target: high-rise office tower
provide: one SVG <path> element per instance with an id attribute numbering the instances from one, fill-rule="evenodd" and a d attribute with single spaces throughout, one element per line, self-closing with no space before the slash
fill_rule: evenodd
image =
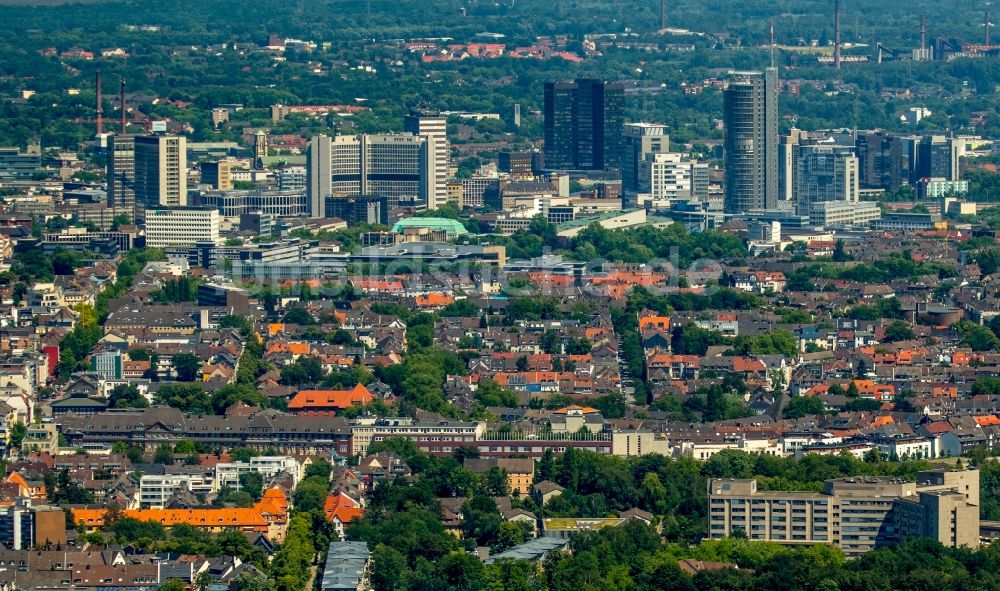
<path id="1" fill-rule="evenodd" d="M 794 147 L 795 156 L 794 189 L 798 215 L 810 215 L 812 203 L 835 201 L 854 202 L 859 201 L 859 165 L 852 146 L 802 145 Z"/>
<path id="2" fill-rule="evenodd" d="M 949 181 L 955 181 L 960 180 L 959 165 L 959 145 L 953 138 L 937 135 L 928 135 L 921 139 L 917 148 L 916 180 L 927 178 L 941 179 Z"/>
<path id="3" fill-rule="evenodd" d="M 309 143 L 306 156 L 307 184 L 306 190 L 307 194 L 307 203 L 309 207 L 309 216 L 313 218 L 325 218 L 324 206 L 326 197 L 332 194 L 332 137 L 322 135 L 313 137 Z"/>
<path id="4" fill-rule="evenodd" d="M 778 144 L 777 69 L 772 67 L 762 72 L 731 72 L 724 92 L 725 154 L 725 213 L 744 213 L 753 209 L 773 209 L 776 205 L 778 194 Z"/>
<path id="5" fill-rule="evenodd" d="M 904 158 L 900 139 L 892 134 L 882 131 L 861 132 L 857 135 L 855 143 L 859 164 L 859 182 L 862 187 L 872 189 L 883 189 L 887 191 L 896 191 L 909 177 L 908 169 L 909 165 L 908 159 Z"/>
<path id="6" fill-rule="evenodd" d="M 133 136 L 114 135 L 108 138 L 107 183 L 107 204 L 109 208 L 126 210 L 131 217 L 135 201 L 135 163 L 134 140 Z"/>
<path id="7" fill-rule="evenodd" d="M 622 146 L 624 85 L 591 79 L 579 79 L 574 82 L 546 82 L 544 94 L 544 126 L 546 167 L 553 170 L 617 170 L 621 168 Z"/>
<path id="8" fill-rule="evenodd" d="M 134 141 L 135 183 L 135 204 L 140 207 L 171 206 L 187 206 L 187 178 L 186 137 L 170 135 L 152 135 L 150 136 L 135 136 Z"/>
<path id="9" fill-rule="evenodd" d="M 665 125 L 642 123 L 629 123 L 624 126 L 622 164 L 621 169 L 623 198 L 627 205 L 639 190 L 639 173 L 640 163 L 649 155 L 669 152 L 669 137 Z"/>
<path id="10" fill-rule="evenodd" d="M 801 142 L 803 135 L 802 131 L 792 127 L 788 135 L 780 136 L 778 151 L 778 207 L 781 207 L 781 202 L 794 203 L 794 150 Z"/>
<path id="11" fill-rule="evenodd" d="M 367 195 L 388 197 L 389 208 L 397 206 L 401 197 L 414 197 L 427 201 L 437 188 L 435 141 L 427 136 L 407 135 L 360 135 L 335 137 L 317 136 L 311 139 L 307 155 L 308 183 L 307 192 L 311 217 L 323 217 L 327 197 Z"/>
<path id="12" fill-rule="evenodd" d="M 427 208 L 435 209 L 447 203 L 447 182 L 450 175 L 450 146 L 447 135 L 447 120 L 438 113 L 424 110 L 412 110 L 404 121 L 404 128 L 406 132 L 426 138 L 434 154 L 434 185 L 433 190 L 427 197 Z"/>

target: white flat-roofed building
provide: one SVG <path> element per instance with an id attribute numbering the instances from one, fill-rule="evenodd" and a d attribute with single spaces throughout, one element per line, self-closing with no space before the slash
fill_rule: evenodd
<path id="1" fill-rule="evenodd" d="M 145 228 L 146 244 L 151 247 L 186 246 L 209 242 L 215 244 L 220 244 L 220 224 L 221 218 L 218 209 L 205 207 L 168 207 L 164 208 L 150 208 L 145 211 Z"/>

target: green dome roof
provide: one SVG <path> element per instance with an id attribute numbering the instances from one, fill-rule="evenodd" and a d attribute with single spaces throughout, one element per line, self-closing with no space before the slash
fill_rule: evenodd
<path id="1" fill-rule="evenodd" d="M 467 230 L 459 221 L 446 218 L 422 217 L 412 217 L 400 220 L 392 227 L 392 232 L 401 232 L 407 228 L 426 228 L 436 231 L 443 231 L 450 235 L 461 235 L 468 234 Z"/>

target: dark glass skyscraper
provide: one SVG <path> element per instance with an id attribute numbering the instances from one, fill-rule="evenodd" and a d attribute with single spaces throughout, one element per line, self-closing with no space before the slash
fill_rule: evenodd
<path id="1" fill-rule="evenodd" d="M 763 72 L 734 72 L 730 74 L 724 94 L 725 153 L 725 212 L 739 214 L 754 209 L 770 209 L 776 206 L 778 194 L 778 141 L 777 68 L 769 68 Z"/>
<path id="2" fill-rule="evenodd" d="M 544 107 L 545 166 L 549 169 L 604 170 L 620 169 L 622 154 L 623 111 L 624 87 L 620 84 L 608 83 L 591 79 L 579 79 L 574 82 L 551 82 L 545 84 Z"/>

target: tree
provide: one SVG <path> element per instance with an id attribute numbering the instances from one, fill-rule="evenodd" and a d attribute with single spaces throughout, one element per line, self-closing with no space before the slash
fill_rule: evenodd
<path id="1" fill-rule="evenodd" d="M 284 317 L 285 323 L 305 326 L 314 325 L 316 322 L 315 318 L 305 309 L 300 307 L 294 307 L 287 310 Z"/>
<path id="2" fill-rule="evenodd" d="M 175 460 L 173 449 L 168 444 L 162 444 L 155 451 L 153 459 L 154 463 L 166 465 L 172 465 Z"/>
<path id="3" fill-rule="evenodd" d="M 908 323 L 902 320 L 895 320 L 886 327 L 884 341 L 887 342 L 894 342 L 910 340 L 914 339 L 916 335 Z"/>
<path id="4" fill-rule="evenodd" d="M 475 539 L 477 544 L 485 546 L 495 542 L 500 530 L 503 520 L 495 501 L 491 497 L 483 495 L 474 496 L 462 506 L 463 519 L 462 524 L 463 534 L 468 538 Z"/>
<path id="5" fill-rule="evenodd" d="M 9 438 L 10 436 L 10 442 L 9 447 L 13 450 L 19 450 L 27 431 L 27 427 L 22 423 L 17 421 L 11 428 Z"/>
<path id="6" fill-rule="evenodd" d="M 330 462 L 323 458 L 318 458 L 311 463 L 306 469 L 305 474 L 305 478 L 317 477 L 325 480 L 329 480 L 333 468 Z"/>
<path id="7" fill-rule="evenodd" d="M 255 500 L 260 498 L 263 491 L 264 483 L 263 477 L 260 473 L 253 471 L 244 473 L 239 476 L 239 480 L 240 488 L 251 496 Z"/>
<path id="8" fill-rule="evenodd" d="M 818 397 L 810 396 L 798 396 L 790 400 L 786 406 L 783 413 L 786 418 L 795 419 L 813 415 L 822 415 L 826 413 L 822 402 Z"/>
<path id="9" fill-rule="evenodd" d="M 192 382 L 196 380 L 201 365 L 201 361 L 197 356 L 187 353 L 181 353 L 173 356 L 172 361 L 177 380 L 181 382 Z"/>
<path id="10" fill-rule="evenodd" d="M 109 402 L 110 406 L 114 408 L 149 408 L 149 401 L 144 397 L 136 387 L 131 385 L 118 385 L 111 391 Z"/>

